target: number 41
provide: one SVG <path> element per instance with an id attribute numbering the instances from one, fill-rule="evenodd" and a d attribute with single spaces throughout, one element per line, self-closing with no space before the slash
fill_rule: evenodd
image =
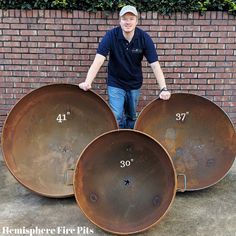
<path id="1" fill-rule="evenodd" d="M 58 123 L 63 123 L 61 122 L 68 120 L 66 118 L 66 114 L 59 114 L 56 119 Z"/>

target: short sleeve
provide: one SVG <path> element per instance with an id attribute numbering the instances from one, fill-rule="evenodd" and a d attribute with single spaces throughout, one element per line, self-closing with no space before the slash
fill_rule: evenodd
<path id="1" fill-rule="evenodd" d="M 152 63 L 158 61 L 158 57 L 154 43 L 150 36 L 147 34 L 145 34 L 144 39 L 145 37 L 144 42 L 145 40 L 145 46 L 144 55 L 149 63 Z"/>
<path id="2" fill-rule="evenodd" d="M 105 58 L 108 55 L 111 47 L 110 44 L 111 46 L 111 42 L 110 31 L 108 31 L 104 36 L 99 44 L 98 48 L 97 49 L 97 53 L 103 55 Z"/>

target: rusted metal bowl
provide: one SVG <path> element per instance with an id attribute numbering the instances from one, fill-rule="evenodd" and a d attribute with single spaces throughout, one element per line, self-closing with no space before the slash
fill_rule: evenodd
<path id="1" fill-rule="evenodd" d="M 118 128 L 114 115 L 104 100 L 92 91 L 83 92 L 77 85 L 63 84 L 54 84 L 42 87 L 31 92 L 22 98 L 13 108 L 10 112 L 4 124 L 2 139 L 2 149 L 7 166 L 16 179 L 26 187 L 42 195 L 52 197 L 65 197 L 73 195 L 73 171 L 78 157 L 86 145 L 96 137 L 105 132 Z"/>
<path id="2" fill-rule="evenodd" d="M 209 187 L 221 180 L 227 173 L 231 167 L 234 161 L 236 153 L 236 137 L 234 127 L 229 118 L 223 110 L 211 101 L 198 95 L 182 93 L 177 93 L 172 95 L 171 99 L 167 101 L 157 99 L 153 101 L 144 108 L 140 114 L 134 128 L 150 135 L 161 143 L 165 147 L 172 158 L 177 172 L 185 174 L 187 179 L 187 183 L 186 190 L 196 190 Z"/>
<path id="3" fill-rule="evenodd" d="M 157 223 L 165 214 L 173 201 L 176 191 L 176 176 L 174 167 L 171 159 L 165 150 L 159 143 L 149 136 L 139 131 L 129 130 L 123 130 L 109 131 L 91 142 L 82 153 L 76 165 L 74 177 L 74 191 L 77 202 L 84 214 L 96 225 L 109 232 L 117 234 L 129 234 L 143 231 Z"/>

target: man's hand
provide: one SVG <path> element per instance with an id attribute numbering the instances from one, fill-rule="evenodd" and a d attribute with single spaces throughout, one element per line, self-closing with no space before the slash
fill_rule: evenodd
<path id="1" fill-rule="evenodd" d="M 169 100 L 171 96 L 171 93 L 167 90 L 162 90 L 159 95 L 160 98 L 164 100 Z"/>
<path id="2" fill-rule="evenodd" d="M 79 84 L 79 86 L 82 90 L 86 91 L 90 89 L 91 87 L 91 85 L 90 84 L 86 82 L 83 82 Z"/>

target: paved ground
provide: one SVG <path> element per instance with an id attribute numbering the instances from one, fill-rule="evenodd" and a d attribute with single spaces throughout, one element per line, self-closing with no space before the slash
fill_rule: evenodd
<path id="1" fill-rule="evenodd" d="M 80 210 L 76 203 L 74 198 L 62 199 L 52 199 L 40 196 L 26 189 L 14 179 L 6 167 L 1 155 L 0 156 L 0 235 L 23 235 L 23 234 L 14 230 L 21 229 L 36 230 L 37 228 L 51 230 L 48 234 L 44 233 L 31 234 L 34 235 L 111 235 L 98 228 L 87 220 Z M 226 177 L 221 181 L 215 185 L 207 189 L 199 191 L 182 193 L 178 193 L 173 204 L 167 214 L 160 223 L 144 233 L 137 235 L 154 236 L 207 236 L 211 235 L 218 236 L 236 236 L 236 162 Z"/>

